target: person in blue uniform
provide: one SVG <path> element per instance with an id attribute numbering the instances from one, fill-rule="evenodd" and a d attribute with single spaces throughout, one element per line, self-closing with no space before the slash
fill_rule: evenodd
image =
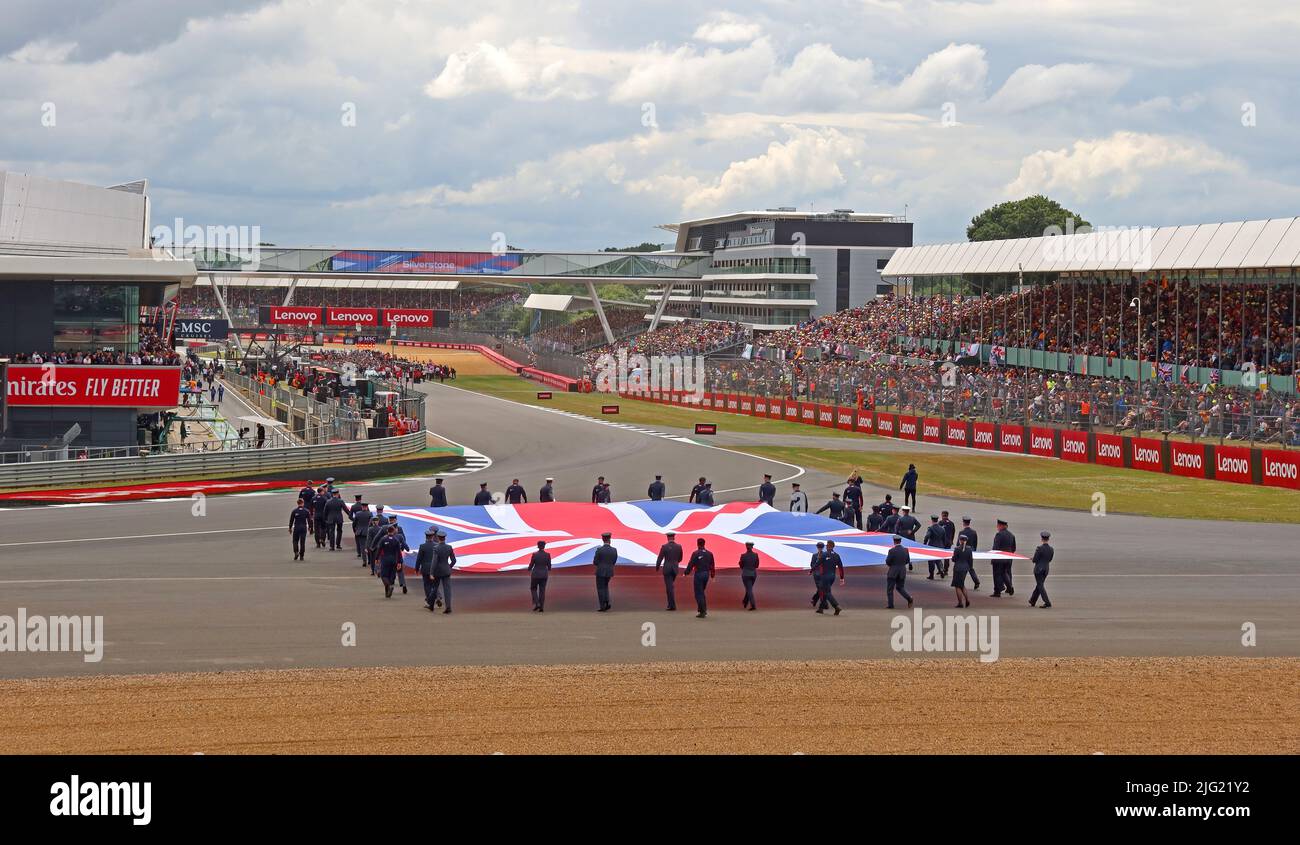
<path id="1" fill-rule="evenodd" d="M 430 507 L 435 508 L 446 507 L 448 503 L 447 498 L 447 492 L 442 478 L 436 478 L 434 484 L 429 490 L 430 500 Z"/>
<path id="2" fill-rule="evenodd" d="M 903 477 L 900 483 L 900 488 L 904 493 L 904 497 L 905 505 L 909 505 L 914 509 L 916 506 L 916 495 L 918 476 L 916 468 L 914 464 L 909 464 L 909 468 Z"/>
<path id="3" fill-rule="evenodd" d="M 697 618 L 705 618 L 707 614 L 706 590 L 709 582 L 715 575 L 715 569 L 714 556 L 706 547 L 705 539 L 700 537 L 697 541 L 697 548 L 689 560 L 685 572 L 688 577 L 694 573 L 693 583 L 695 599 L 697 603 Z"/>
<path id="4" fill-rule="evenodd" d="M 682 548 L 675 540 L 675 532 L 666 532 L 666 542 L 661 546 L 656 561 L 656 571 L 662 571 L 667 597 L 666 611 L 675 611 L 675 582 L 684 553 Z"/>
<path id="5" fill-rule="evenodd" d="M 820 557 L 821 575 L 819 583 L 820 591 L 820 599 L 816 613 L 823 614 L 828 605 L 834 608 L 834 615 L 840 615 L 841 607 L 835 598 L 832 591 L 838 576 L 840 584 L 844 585 L 844 574 L 842 561 L 840 555 L 835 550 L 835 541 L 827 541 L 825 553 Z"/>
<path id="6" fill-rule="evenodd" d="M 477 506 L 484 506 L 492 504 L 492 493 L 488 491 L 486 482 L 482 482 L 479 489 L 476 493 L 472 503 Z"/>
<path id="7" fill-rule="evenodd" d="M 425 541 L 418 547 L 415 565 L 415 569 L 421 576 L 426 598 L 426 605 L 429 610 L 435 609 L 433 565 L 434 561 L 434 551 L 437 545 L 436 536 L 436 529 L 431 527 L 425 531 Z M 438 604 L 442 604 L 439 599 Z"/>
<path id="8" fill-rule="evenodd" d="M 754 541 L 746 541 L 745 545 L 746 551 L 740 555 L 739 562 L 742 584 L 744 588 L 744 598 L 741 605 L 751 611 L 756 610 L 756 603 L 753 593 L 753 589 L 758 573 L 760 562 L 758 554 L 754 550 Z"/>
<path id="9" fill-rule="evenodd" d="M 820 585 L 821 575 L 821 559 L 825 553 L 825 545 L 823 541 L 816 542 L 816 551 L 812 554 L 810 562 L 810 571 L 814 584 L 814 592 L 811 599 L 812 606 L 816 607 L 820 597 L 821 589 Z"/>
<path id="10" fill-rule="evenodd" d="M 608 612 L 611 608 L 609 584 L 613 577 L 618 557 L 618 552 L 611 544 L 611 535 L 608 531 L 602 534 L 602 545 L 596 549 L 593 560 L 598 601 L 598 612 Z"/>
<path id="11" fill-rule="evenodd" d="M 381 577 L 384 587 L 386 598 L 391 598 L 397 569 L 402 566 L 401 556 L 403 551 L 407 550 L 405 542 L 398 535 L 396 526 L 390 524 L 385 535 L 379 544 L 378 551 Z"/>
<path id="12" fill-rule="evenodd" d="M 539 492 L 538 501 L 544 503 L 550 503 L 555 501 L 553 484 L 555 479 L 548 477 Z"/>
<path id="13" fill-rule="evenodd" d="M 612 499 L 612 494 L 610 486 L 605 480 L 604 476 L 599 476 L 592 492 L 592 502 L 601 504 L 610 503 Z"/>
<path id="14" fill-rule="evenodd" d="M 892 494 L 886 494 L 883 502 L 879 505 L 883 519 L 887 518 L 897 510 L 897 509 L 892 500 Z"/>
<path id="15" fill-rule="evenodd" d="M 313 529 L 316 547 L 325 549 L 326 525 L 326 519 L 325 508 L 329 498 L 323 485 L 317 489 L 312 501 L 313 521 Z"/>
<path id="16" fill-rule="evenodd" d="M 842 497 L 846 510 L 845 522 L 861 530 L 863 526 L 863 494 L 861 488 L 852 479 L 846 486 Z"/>
<path id="17" fill-rule="evenodd" d="M 403 530 L 398 523 L 396 515 L 389 515 L 389 526 L 396 529 L 396 533 L 402 543 L 403 549 L 409 551 L 409 547 Z M 397 583 L 401 587 L 403 594 L 407 594 L 408 590 L 405 580 L 404 571 L 405 567 L 399 563 L 396 572 Z"/>
<path id="18" fill-rule="evenodd" d="M 872 505 L 871 512 L 867 517 L 865 530 L 869 532 L 880 532 L 884 521 L 879 505 Z"/>
<path id="19" fill-rule="evenodd" d="M 967 575 L 971 572 L 973 565 L 973 552 L 967 542 L 967 538 L 963 535 L 959 535 L 957 539 L 957 547 L 953 550 L 952 563 L 952 577 L 951 586 L 954 588 L 957 600 L 955 607 L 959 608 L 971 606 L 965 585 Z"/>
<path id="20" fill-rule="evenodd" d="M 515 505 L 527 503 L 526 493 L 524 489 L 519 483 L 519 479 L 513 479 L 511 485 L 506 488 L 505 495 L 505 503 Z"/>
<path id="21" fill-rule="evenodd" d="M 341 491 L 335 489 L 326 502 L 324 508 L 324 517 L 326 525 L 326 534 L 330 550 L 334 551 L 341 550 L 342 544 L 344 518 L 347 514 L 347 506 L 342 497 Z"/>
<path id="22" fill-rule="evenodd" d="M 1035 606 L 1040 596 L 1043 602 L 1042 607 L 1050 608 L 1052 604 L 1045 588 L 1045 582 L 1050 572 L 1050 565 L 1054 557 L 1054 548 L 1049 544 L 1050 532 L 1043 531 L 1039 533 L 1042 543 L 1036 549 L 1032 558 L 1035 587 L 1029 600 L 1030 607 Z"/>
<path id="23" fill-rule="evenodd" d="M 703 487 L 706 481 L 706 477 L 700 477 L 697 484 L 693 486 L 688 499 L 688 503 L 696 503 L 700 491 Z"/>
<path id="24" fill-rule="evenodd" d="M 773 506 L 776 493 L 776 486 L 771 482 L 772 476 L 769 474 L 764 474 L 764 481 L 759 487 L 758 494 L 760 502 L 769 506 Z"/>
<path id="25" fill-rule="evenodd" d="M 433 550 L 433 566 L 432 573 L 434 581 L 432 592 L 432 602 L 428 609 L 432 611 L 445 600 L 444 614 L 450 614 L 452 610 L 452 601 L 450 588 L 452 571 L 456 563 L 456 555 L 453 547 L 446 542 L 446 533 L 439 530 L 436 535 L 437 543 Z M 441 592 L 442 598 L 438 597 Z"/>
<path id="26" fill-rule="evenodd" d="M 530 574 L 530 592 L 532 599 L 534 612 L 544 612 L 544 605 L 546 589 L 552 563 L 551 554 L 545 551 L 545 541 L 537 541 L 537 551 L 532 554 L 528 567 Z"/>
<path id="27" fill-rule="evenodd" d="M 993 563 L 993 592 L 990 597 L 999 598 L 1004 590 L 1010 596 L 1014 595 L 1014 587 L 1012 581 L 1012 558 L 994 558 Z M 1014 535 L 1008 530 L 1008 523 L 1004 520 L 998 519 L 997 524 L 998 529 L 995 535 L 991 549 L 994 552 L 1003 551 L 1011 553 L 1016 552 L 1016 541 Z"/>
<path id="28" fill-rule="evenodd" d="M 896 590 L 907 602 L 908 609 L 913 606 L 913 599 L 904 586 L 906 578 L 906 571 L 911 567 L 910 554 L 902 544 L 902 535 L 894 534 L 893 539 L 893 545 L 886 556 L 887 578 L 887 609 L 894 609 L 894 594 Z"/>
<path id="29" fill-rule="evenodd" d="M 362 499 L 361 494 L 357 494 L 355 503 L 352 507 L 350 515 L 357 557 L 363 560 L 363 567 L 365 564 L 365 535 L 370 523 L 372 513 L 367 505 Z"/>
<path id="30" fill-rule="evenodd" d="M 820 514 L 825 511 L 829 511 L 829 517 L 838 521 L 843 521 L 845 510 L 844 504 L 840 499 L 840 494 L 837 492 L 832 492 L 832 499 L 819 508 L 815 513 Z"/>
<path id="31" fill-rule="evenodd" d="M 971 517 L 962 517 L 962 527 L 958 535 L 958 539 L 964 536 L 967 544 L 972 552 L 978 551 L 978 533 L 971 525 Z M 974 590 L 978 591 L 980 588 L 980 582 L 972 560 L 970 575 Z"/>
<path id="32" fill-rule="evenodd" d="M 648 485 L 647 496 L 652 501 L 659 501 L 663 500 L 666 492 L 666 487 L 662 480 L 662 475 L 656 475 L 653 481 Z"/>
<path id="33" fill-rule="evenodd" d="M 294 560 L 303 560 L 305 555 L 305 540 L 310 522 L 311 515 L 309 510 L 305 507 L 304 499 L 300 497 L 297 501 L 297 505 L 291 512 L 289 520 L 289 532 L 291 536 Z"/>
<path id="34" fill-rule="evenodd" d="M 944 528 L 940 525 L 938 515 L 930 515 L 931 524 L 927 527 L 922 543 L 927 546 L 942 548 L 948 548 L 943 545 L 945 536 Z M 928 558 L 928 571 L 927 580 L 935 580 L 936 571 L 942 579 L 944 568 L 943 561 L 947 559 Z"/>
<path id="35" fill-rule="evenodd" d="M 696 503 L 709 507 L 715 506 L 714 495 L 711 483 L 706 481 L 697 496 Z"/>

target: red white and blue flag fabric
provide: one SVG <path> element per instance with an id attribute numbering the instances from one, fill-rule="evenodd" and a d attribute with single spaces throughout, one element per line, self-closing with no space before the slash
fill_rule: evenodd
<path id="1" fill-rule="evenodd" d="M 434 508 L 387 508 L 385 512 L 396 515 L 412 550 L 425 540 L 425 532 L 431 527 L 443 532 L 457 553 L 457 571 L 484 572 L 512 571 L 526 568 L 538 540 L 545 540 L 555 568 L 589 565 L 605 531 L 612 535 L 611 543 L 619 552 L 618 564 L 653 567 L 666 531 L 673 531 L 688 558 L 699 538 L 704 538 L 718 568 L 736 568 L 746 541 L 752 541 L 765 570 L 807 571 L 818 541 L 833 540 L 845 567 L 882 565 L 893 540 L 890 534 L 860 531 L 837 520 L 810 513 L 791 513 L 753 502 L 736 502 L 710 507 L 674 502 L 639 501 L 608 504 L 570 503 L 566 502 Z M 914 563 L 951 557 L 951 550 L 930 547 L 904 539 Z M 976 559 L 1010 558 L 1025 559 L 1018 555 L 975 553 Z"/>

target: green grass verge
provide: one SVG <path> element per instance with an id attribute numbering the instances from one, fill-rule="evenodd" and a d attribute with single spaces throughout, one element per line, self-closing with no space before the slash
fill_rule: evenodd
<path id="1" fill-rule="evenodd" d="M 1088 511 L 1093 507 L 1093 493 L 1104 493 L 1106 512 L 1166 517 L 1264 522 L 1300 523 L 1300 498 L 1292 491 L 1040 458 L 982 454 L 965 451 L 863 451 L 792 447 L 729 447 L 845 477 L 857 469 L 868 482 L 895 489 L 910 462 L 916 464 L 921 475 L 920 489 L 923 495 Z"/>

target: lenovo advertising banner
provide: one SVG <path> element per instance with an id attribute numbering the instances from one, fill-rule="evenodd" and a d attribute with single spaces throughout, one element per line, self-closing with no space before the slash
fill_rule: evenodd
<path id="1" fill-rule="evenodd" d="M 970 445 L 969 440 L 967 422 L 956 420 L 946 420 L 944 424 L 945 434 L 944 439 L 947 444 L 957 446 L 966 447 Z"/>
<path id="2" fill-rule="evenodd" d="M 1124 467 L 1124 437 L 1117 435 L 1097 433 L 1094 437 L 1094 462 L 1105 466 Z"/>
<path id="3" fill-rule="evenodd" d="M 174 408 L 179 402 L 180 368 L 159 366 L 129 366 L 9 364 L 7 368 L 6 399 L 10 407 L 85 407 Z"/>
<path id="4" fill-rule="evenodd" d="M 739 412 L 740 408 L 740 399 L 738 394 L 728 394 L 726 398 L 726 405 L 725 407 L 728 412 L 735 413 Z"/>
<path id="5" fill-rule="evenodd" d="M 831 405 L 819 405 L 817 408 L 817 425 L 824 427 L 834 427 L 835 423 L 835 406 Z"/>
<path id="6" fill-rule="evenodd" d="M 1030 431 L 1030 439 L 1029 452 L 1034 455 L 1049 457 L 1055 457 L 1055 429 L 1032 427 Z"/>
<path id="7" fill-rule="evenodd" d="M 992 450 L 996 448 L 995 437 L 995 423 L 975 422 L 972 425 L 972 434 L 973 444 L 974 448 Z"/>
<path id="8" fill-rule="evenodd" d="M 399 329 L 424 328 L 444 328 L 449 326 L 449 310 L 384 308 L 382 312 L 382 326 L 395 326 Z"/>
<path id="9" fill-rule="evenodd" d="M 920 419 L 916 417 L 904 416 L 900 416 L 897 420 L 897 437 L 902 439 L 913 440 L 917 440 L 920 432 Z"/>
<path id="10" fill-rule="evenodd" d="M 878 414 L 876 416 L 876 433 L 882 436 L 897 437 L 896 424 L 896 417 L 891 414 Z"/>
<path id="11" fill-rule="evenodd" d="M 1163 472 L 1163 445 L 1161 440 L 1149 438 L 1139 438 L 1135 437 L 1130 439 L 1130 467 L 1148 471 Z"/>
<path id="12" fill-rule="evenodd" d="M 1088 436 L 1086 432 L 1061 430 L 1060 435 L 1060 457 L 1065 460 L 1081 463 L 1089 463 L 1088 442 Z"/>
<path id="13" fill-rule="evenodd" d="M 755 397 L 753 400 L 753 416 L 767 417 L 769 413 L 768 410 L 768 400 L 764 397 Z"/>
<path id="14" fill-rule="evenodd" d="M 1262 468 L 1262 480 L 1264 485 L 1296 489 L 1300 489 L 1300 453 L 1274 450 L 1261 450 Z"/>
<path id="15" fill-rule="evenodd" d="M 875 434 L 875 416 L 873 412 L 864 410 L 857 410 L 854 414 L 854 427 L 855 431 L 871 434 Z"/>
<path id="16" fill-rule="evenodd" d="M 714 394 L 706 392 L 703 397 L 701 404 L 701 407 L 708 409 L 712 409 L 714 405 Z"/>
<path id="17" fill-rule="evenodd" d="M 784 403 L 784 416 L 786 421 L 791 422 L 799 422 L 801 418 L 801 403 L 791 399 L 787 399 Z"/>
<path id="18" fill-rule="evenodd" d="M 364 327 L 375 327 L 379 325 L 378 309 L 357 308 L 349 307 L 335 307 L 331 306 L 325 308 L 325 322 L 330 325 L 351 325 L 358 324 Z"/>
<path id="19" fill-rule="evenodd" d="M 755 411 L 753 398 L 747 395 L 743 395 L 740 400 L 740 410 L 742 414 L 749 415 L 754 415 Z"/>
<path id="20" fill-rule="evenodd" d="M 924 418 L 922 421 L 922 441 L 930 443 L 937 443 L 941 442 L 941 430 L 942 432 L 941 420 L 936 418 Z"/>
<path id="21" fill-rule="evenodd" d="M 1026 430 L 1023 426 L 1009 425 L 1001 425 L 998 431 L 998 447 L 1000 451 L 1022 453 L 1026 452 Z"/>
<path id="22" fill-rule="evenodd" d="M 1170 467 L 1173 474 L 1204 479 L 1207 475 L 1206 444 L 1187 443 L 1170 440 L 1169 444 L 1170 452 Z"/>
<path id="23" fill-rule="evenodd" d="M 1248 484 L 1252 483 L 1251 462 L 1251 451 L 1249 447 L 1241 446 L 1214 446 L 1214 474 L 1216 479 Z"/>
<path id="24" fill-rule="evenodd" d="M 261 306 L 260 311 L 261 324 L 272 325 L 306 326 L 311 325 L 318 326 L 322 324 L 322 309 L 318 307 L 296 306 Z"/>
<path id="25" fill-rule="evenodd" d="M 836 407 L 836 429 L 852 431 L 854 427 L 854 409 L 845 407 Z"/>
<path id="26" fill-rule="evenodd" d="M 769 419 L 782 419 L 784 415 L 784 397 L 770 398 L 768 404 L 768 415 Z"/>

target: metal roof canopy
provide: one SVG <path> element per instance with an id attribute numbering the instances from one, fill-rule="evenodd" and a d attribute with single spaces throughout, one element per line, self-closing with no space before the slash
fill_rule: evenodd
<path id="1" fill-rule="evenodd" d="M 523 308 L 543 311 L 564 312 L 589 310 L 593 308 L 592 301 L 589 296 L 554 294 L 530 294 L 523 304 Z M 644 310 L 652 307 L 647 303 L 632 303 L 621 301 L 601 300 L 602 305 L 606 307 L 627 307 Z"/>
<path id="2" fill-rule="evenodd" d="M 982 242 L 962 242 L 898 248 L 880 274 L 888 279 L 906 276 L 1004 274 L 1022 270 L 1027 273 L 1127 271 L 1131 272 L 1247 269 L 1294 269 L 1300 266 L 1300 217 L 1165 227 L 1104 230 L 1064 235 Z"/>

